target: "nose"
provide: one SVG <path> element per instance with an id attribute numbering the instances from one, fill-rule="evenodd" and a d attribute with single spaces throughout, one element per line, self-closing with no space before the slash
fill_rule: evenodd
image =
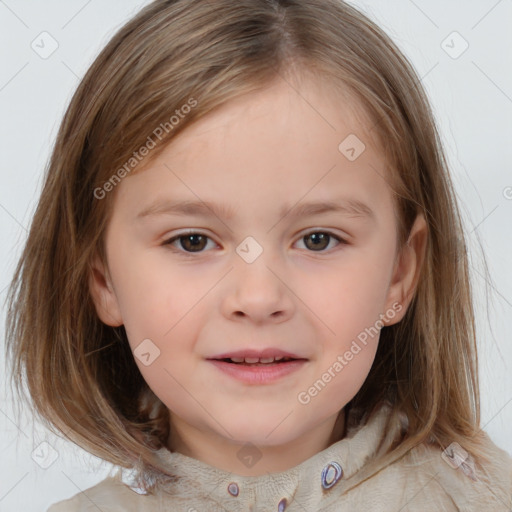
<path id="1" fill-rule="evenodd" d="M 230 275 L 223 302 L 223 314 L 233 320 L 240 320 L 251 321 L 257 324 L 262 324 L 268 322 L 280 323 L 290 318 L 294 309 L 293 294 L 291 290 L 291 283 L 287 283 L 287 277 L 279 274 L 279 268 L 271 268 L 272 262 L 262 253 L 254 262 L 248 263 L 242 260 L 238 261 Z M 277 267 L 274 260 L 273 266 Z"/>

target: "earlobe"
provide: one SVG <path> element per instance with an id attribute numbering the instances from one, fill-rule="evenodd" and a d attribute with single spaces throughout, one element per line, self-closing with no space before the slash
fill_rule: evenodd
<path id="1" fill-rule="evenodd" d="M 394 305 L 400 304 L 400 308 L 396 315 L 391 319 L 385 321 L 385 325 L 391 325 L 397 323 L 403 318 L 414 295 L 419 279 L 424 260 L 428 233 L 427 225 L 423 214 L 418 214 L 412 227 L 406 244 L 401 248 L 396 260 L 387 300 L 387 307 L 396 309 Z"/>
<path id="2" fill-rule="evenodd" d="M 108 272 L 98 254 L 96 254 L 90 266 L 89 283 L 90 291 L 96 311 L 101 321 L 109 326 L 116 327 L 123 324 L 122 318 L 117 298 L 110 279 Z"/>

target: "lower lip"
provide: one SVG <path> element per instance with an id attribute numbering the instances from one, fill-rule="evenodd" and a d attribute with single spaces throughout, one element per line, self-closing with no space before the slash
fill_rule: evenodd
<path id="1" fill-rule="evenodd" d="M 243 382 L 250 384 L 264 384 L 273 382 L 303 367 L 307 360 L 297 360 L 269 365 L 259 365 L 251 366 L 240 364 L 236 364 L 218 360 L 208 360 L 220 370 L 233 377 Z"/>

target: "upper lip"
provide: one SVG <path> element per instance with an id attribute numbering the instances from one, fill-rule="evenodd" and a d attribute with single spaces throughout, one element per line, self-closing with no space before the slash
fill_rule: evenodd
<path id="1" fill-rule="evenodd" d="M 216 360 L 220 359 L 241 358 L 257 358 L 262 359 L 274 357 L 274 358 L 279 357 L 295 359 L 308 359 L 292 353 L 275 348 L 267 348 L 262 350 L 249 349 L 245 349 L 223 353 L 207 358 Z"/>

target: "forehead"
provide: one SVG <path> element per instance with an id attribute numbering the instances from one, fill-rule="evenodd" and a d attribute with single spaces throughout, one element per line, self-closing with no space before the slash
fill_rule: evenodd
<path id="1" fill-rule="evenodd" d="M 268 204 L 282 203 L 293 204 L 305 200 L 328 201 L 341 194 L 361 202 L 375 201 L 387 186 L 384 159 L 377 145 L 368 135 L 368 123 L 361 106 L 345 92 L 338 93 L 334 87 L 312 81 L 288 82 L 281 79 L 260 91 L 236 98 L 198 120 L 181 132 L 144 171 L 128 178 L 119 191 L 130 188 L 131 204 L 142 202 L 168 192 L 180 200 L 209 198 L 213 202 L 222 202 L 234 205 L 237 210 L 245 203 L 263 207 Z"/>
<path id="2" fill-rule="evenodd" d="M 318 144 L 322 138 L 325 145 L 334 145 L 351 133 L 356 133 L 366 145 L 377 146 L 373 125 L 365 107 L 358 98 L 345 87 L 335 83 L 331 80 L 313 79 L 309 77 L 291 75 L 286 77 L 278 77 L 272 83 L 261 90 L 237 97 L 218 107 L 204 116 L 171 140 L 172 152 L 183 157 L 196 157 L 195 153 L 190 152 L 190 144 L 198 145 L 211 143 L 217 145 L 221 142 L 235 144 L 239 142 L 238 138 L 250 129 L 252 134 L 257 133 L 258 137 L 254 144 L 265 142 L 266 147 L 272 147 L 274 143 L 279 145 L 284 138 L 296 138 L 298 151 L 300 143 L 307 142 L 307 149 L 312 141 Z"/>

